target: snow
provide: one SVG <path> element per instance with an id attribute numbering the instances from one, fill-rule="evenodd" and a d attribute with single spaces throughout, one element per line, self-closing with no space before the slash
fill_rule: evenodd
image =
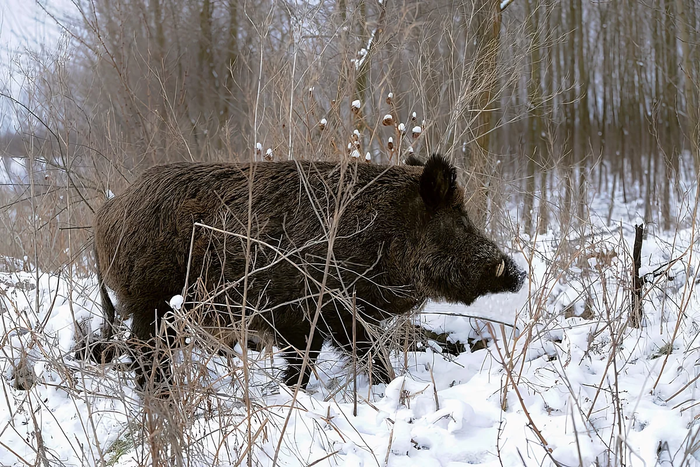
<path id="1" fill-rule="evenodd" d="M 366 48 L 361 48 L 358 52 L 359 59 L 354 59 L 353 61 L 355 65 L 355 70 L 360 70 L 365 61 L 372 46 L 373 41 L 377 30 L 374 30 L 369 38 L 367 43 Z"/>
<path id="2" fill-rule="evenodd" d="M 169 303 L 169 305 L 172 309 L 176 310 L 180 310 L 184 302 L 184 298 L 183 296 L 178 294 L 172 297 Z"/>
<path id="3" fill-rule="evenodd" d="M 513 1 L 514 0 L 502 0 L 499 5 L 499 9 L 502 11 L 506 9 Z"/>
<path id="4" fill-rule="evenodd" d="M 28 183 L 29 179 L 29 169 L 27 166 L 28 162 L 27 158 L 13 157 L 2 156 L 0 159 L 0 184 L 19 184 Z"/>
<path id="5" fill-rule="evenodd" d="M 234 367 L 224 356 L 195 352 L 196 369 L 210 389 L 191 406 L 175 405 L 187 414 L 182 421 L 189 465 L 235 465 L 246 452 L 247 428 L 258 435 L 253 448 L 254 465 L 270 466 L 277 450 L 277 465 L 365 466 L 552 465 L 629 465 L 700 465 L 700 453 L 696 445 L 700 409 L 695 402 L 699 396 L 700 256 L 697 225 L 692 221 L 671 232 L 651 232 L 643 245 L 643 273 L 654 282 L 645 286 L 644 325 L 638 330 L 626 325 L 629 297 L 631 251 L 637 219 L 635 203 L 616 203 L 610 227 L 605 221 L 609 199 L 599 195 L 591 204 L 592 220 L 585 230 L 564 235 L 554 230 L 534 238 L 513 236 L 513 258 L 530 272 L 528 284 L 518 293 L 482 297 L 470 306 L 431 302 L 414 318 L 421 326 L 448 334 L 451 341 L 487 340 L 487 348 L 449 356 L 431 345 L 423 352 L 393 353 L 391 359 L 398 376 L 389 384 L 370 387 L 365 373 L 358 375 L 358 414 L 353 416 L 352 389 L 347 360 L 326 345 L 307 391 L 300 391 L 296 400 L 271 369 L 269 357 L 248 350 L 253 414 L 248 412 L 242 398 L 240 359 Z M 149 464 L 149 443 L 143 440 L 144 403 L 134 388 L 133 372 L 74 360 L 75 320 L 97 331 L 101 324 L 97 282 L 95 277 L 73 277 L 42 273 L 37 285 L 35 274 L 0 272 L 0 442 L 0 465 L 35 464 L 40 443 L 51 465 L 101 465 L 127 466 Z M 38 381 L 28 391 L 14 389 L 12 375 L 24 352 Z M 652 277 L 658 266 L 671 262 L 668 273 Z M 175 309 L 182 306 L 185 298 L 178 295 L 169 302 Z M 283 364 L 276 356 L 272 364 L 278 371 Z M 37 292 L 42 307 L 33 309 Z"/>

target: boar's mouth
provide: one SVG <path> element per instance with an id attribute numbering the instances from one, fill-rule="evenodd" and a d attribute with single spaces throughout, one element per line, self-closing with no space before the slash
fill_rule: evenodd
<path id="1" fill-rule="evenodd" d="M 526 271 L 522 269 L 510 258 L 506 258 L 501 261 L 496 268 L 495 276 L 504 288 L 500 291 L 517 292 L 522 288 L 527 275 Z"/>
<path id="2" fill-rule="evenodd" d="M 453 282 L 442 280 L 435 280 L 427 295 L 432 298 L 445 300 L 449 302 L 470 305 L 478 298 L 482 296 L 509 292 L 514 293 L 520 291 L 524 284 L 527 272 L 518 266 L 512 258 L 503 255 L 498 263 L 494 264 L 474 266 L 466 269 L 465 274 L 457 281 Z M 448 269 L 458 269 L 451 267 Z"/>
<path id="3" fill-rule="evenodd" d="M 478 295 L 482 295 L 498 293 L 510 292 L 514 293 L 520 291 L 525 281 L 527 273 L 522 269 L 509 257 L 504 257 L 499 263 L 489 268 L 489 272 L 483 275 L 480 282 L 482 285 L 479 289 Z"/>

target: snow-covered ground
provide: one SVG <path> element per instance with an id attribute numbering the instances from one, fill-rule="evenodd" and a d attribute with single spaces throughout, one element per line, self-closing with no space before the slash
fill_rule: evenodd
<path id="1" fill-rule="evenodd" d="M 642 271 L 650 282 L 645 286 L 643 327 L 636 329 L 626 325 L 631 301 L 631 255 L 638 204 L 617 202 L 610 227 L 605 222 L 610 199 L 593 199 L 590 225 L 562 237 L 558 232 L 517 240 L 515 257 L 530 270 L 530 282 L 517 294 L 483 297 L 469 307 L 430 302 L 417 319 L 428 328 L 450 333 L 451 340 L 487 339 L 487 348 L 451 357 L 432 350 L 391 356 L 399 377 L 389 385 L 369 387 L 365 375 L 358 378 L 358 414 L 354 416 L 348 366 L 333 350 L 325 349 L 318 366 L 321 381 L 316 379 L 295 398 L 260 369 L 270 361 L 261 355 L 250 374 L 251 399 L 246 400 L 241 388 L 242 370 L 230 373 L 231 364 L 222 356 L 198 358 L 207 371 L 208 391 L 170 405 L 172 434 L 148 431 L 153 418 L 134 388 L 133 373 L 74 360 L 75 322 L 87 321 L 94 330 L 101 324 L 95 277 L 72 277 L 67 270 L 58 275 L 41 275 L 37 288 L 35 275 L 28 273 L 1 273 L 0 286 L 0 465 L 150 465 L 153 447 L 166 440 L 171 444 L 158 456 L 181 454 L 189 465 L 247 465 L 249 453 L 254 465 L 276 465 L 453 466 L 472 464 L 491 466 L 580 465 L 678 466 L 700 465 L 699 405 L 697 405 L 700 351 L 699 236 L 687 205 L 678 204 L 681 228 L 672 232 L 652 231 L 643 244 Z M 35 382 L 29 390 L 16 389 L 19 368 L 32 368 Z M 490 324 L 464 315 L 490 317 L 510 325 Z M 172 459 L 160 457 L 163 466 Z"/>

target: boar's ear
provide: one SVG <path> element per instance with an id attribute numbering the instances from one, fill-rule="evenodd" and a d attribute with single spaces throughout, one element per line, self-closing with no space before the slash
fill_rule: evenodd
<path id="1" fill-rule="evenodd" d="M 431 209 L 437 209 L 447 204 L 452 196 L 456 188 L 456 170 L 443 156 L 434 153 L 428 160 L 425 165 L 420 180 L 420 194 L 425 204 Z"/>

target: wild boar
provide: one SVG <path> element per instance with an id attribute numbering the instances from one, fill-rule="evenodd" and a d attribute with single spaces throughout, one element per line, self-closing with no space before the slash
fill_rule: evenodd
<path id="1" fill-rule="evenodd" d="M 353 307 L 348 297 L 356 296 L 356 353 L 360 359 L 373 354 L 374 381 L 386 383 L 391 372 L 382 359 L 377 359 L 367 327 L 393 316 L 408 313 L 430 299 L 469 304 L 484 294 L 519 291 L 527 274 L 472 224 L 466 212 L 464 189 L 457 185 L 456 169 L 441 155 L 432 155 L 426 163 L 397 166 L 301 161 L 238 163 L 176 163 L 150 168 L 122 194 L 107 201 L 95 215 L 94 242 L 104 310 L 108 317 L 115 312 L 104 286 L 114 290 L 121 315 L 133 318 L 131 329 L 134 338 L 153 344 L 157 324 L 170 315 L 169 299 L 196 281 L 215 298 L 198 319 L 222 335 L 240 319 L 244 303 L 248 329 L 274 338 L 288 364 L 283 376 L 285 384 L 307 386 L 311 372 L 308 365 L 302 374 L 303 355 L 308 346 L 310 363 L 315 361 L 325 339 L 346 353 L 352 350 Z M 142 358 L 148 364 L 151 353 Z"/>

